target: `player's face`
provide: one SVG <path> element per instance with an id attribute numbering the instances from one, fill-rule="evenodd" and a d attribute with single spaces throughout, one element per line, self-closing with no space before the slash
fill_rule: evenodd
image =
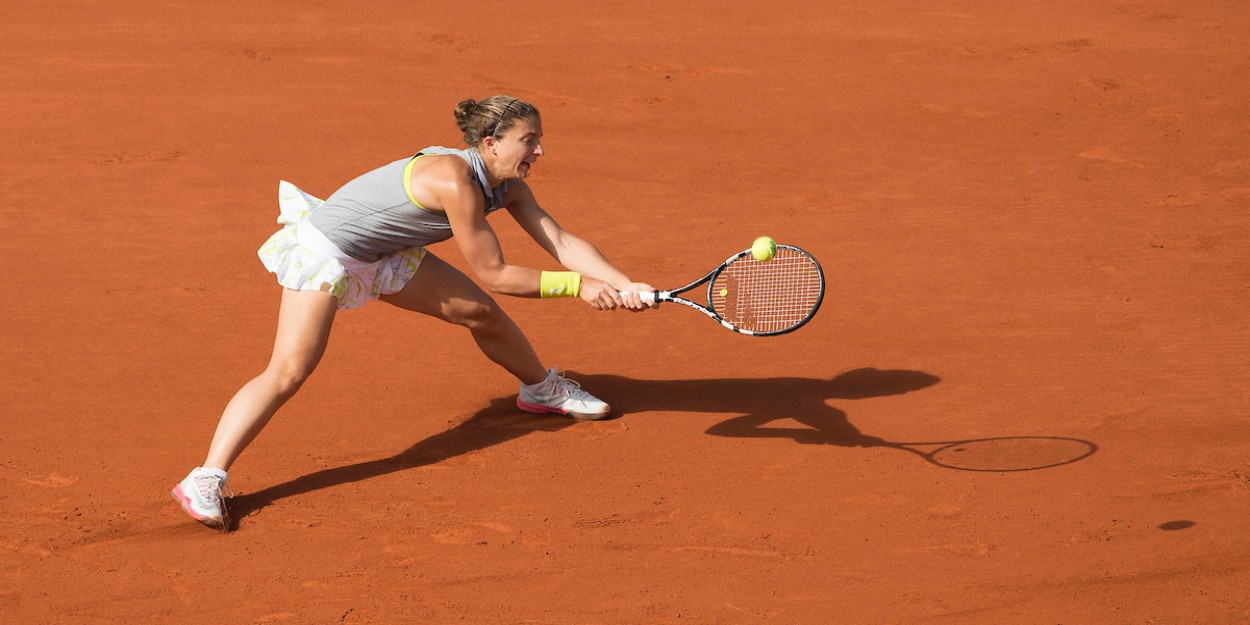
<path id="1" fill-rule="evenodd" d="M 544 154 L 541 139 L 543 135 L 541 121 L 538 116 L 516 120 L 512 127 L 497 138 L 493 138 L 488 147 L 496 158 L 495 172 L 502 179 L 527 177 L 535 161 Z"/>

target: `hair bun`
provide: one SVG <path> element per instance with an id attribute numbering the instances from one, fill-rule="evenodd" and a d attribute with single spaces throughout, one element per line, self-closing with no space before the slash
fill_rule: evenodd
<path id="1" fill-rule="evenodd" d="M 454 115 L 456 120 L 457 126 L 463 131 L 467 131 L 469 127 L 469 121 L 471 116 L 478 107 L 478 103 L 473 99 L 467 99 L 458 103 L 454 111 Z"/>

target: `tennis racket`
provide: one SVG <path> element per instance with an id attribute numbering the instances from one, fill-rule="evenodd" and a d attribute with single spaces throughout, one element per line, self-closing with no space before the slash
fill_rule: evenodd
<path id="1" fill-rule="evenodd" d="M 794 331 L 812 318 L 822 303 L 825 286 L 823 271 L 814 257 L 798 247 L 778 244 L 775 257 L 767 261 L 756 260 L 749 249 L 733 255 L 703 277 L 677 289 L 639 293 L 644 300 L 657 302 L 675 302 L 700 311 L 726 328 L 738 333 L 755 336 L 774 336 Z M 706 305 L 678 296 L 696 290 L 706 284 Z"/>

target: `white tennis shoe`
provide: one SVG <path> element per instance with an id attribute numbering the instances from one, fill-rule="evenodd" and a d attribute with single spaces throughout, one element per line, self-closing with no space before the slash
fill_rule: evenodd
<path id="1" fill-rule="evenodd" d="M 224 472 L 219 472 L 201 467 L 197 467 L 172 489 L 171 495 L 190 517 L 213 529 L 225 530 L 228 518 L 226 509 L 222 496 L 233 497 L 233 491 L 227 486 Z"/>
<path id="2" fill-rule="evenodd" d="M 555 413 L 582 420 L 598 420 L 607 418 L 610 413 L 610 406 L 580 388 L 580 384 L 563 376 L 558 368 L 553 368 L 548 371 L 547 379 L 532 385 L 522 385 L 517 400 L 517 406 L 522 410 L 535 413 Z"/>

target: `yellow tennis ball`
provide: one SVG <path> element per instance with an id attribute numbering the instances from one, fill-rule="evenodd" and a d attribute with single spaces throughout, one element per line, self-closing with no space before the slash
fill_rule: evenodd
<path id="1" fill-rule="evenodd" d="M 753 258 L 759 261 L 770 261 L 775 255 L 777 250 L 775 241 L 769 237 L 763 236 L 756 239 L 753 243 L 751 250 Z"/>

